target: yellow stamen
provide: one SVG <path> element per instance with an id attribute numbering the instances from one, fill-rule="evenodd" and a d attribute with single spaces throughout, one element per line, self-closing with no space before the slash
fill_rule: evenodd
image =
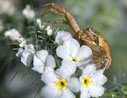
<path id="1" fill-rule="evenodd" d="M 63 90 L 64 89 L 67 87 L 67 81 L 65 80 L 61 80 L 61 79 L 57 81 L 56 84 L 58 88 Z"/>
<path id="2" fill-rule="evenodd" d="M 78 60 L 76 57 L 72 57 L 72 59 L 71 60 L 76 63 Z"/>
<path id="3" fill-rule="evenodd" d="M 83 77 L 82 84 L 87 87 L 90 85 L 91 79 L 88 77 Z"/>

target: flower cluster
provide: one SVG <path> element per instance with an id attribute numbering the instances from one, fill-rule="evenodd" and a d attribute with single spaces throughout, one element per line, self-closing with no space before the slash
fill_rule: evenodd
<path id="1" fill-rule="evenodd" d="M 11 1 L 13 0 L 0 0 L 0 14 L 6 14 L 10 16 L 14 15 L 14 14 L 16 10 L 16 9 L 13 2 Z"/>
<path id="2" fill-rule="evenodd" d="M 53 55 L 49 54 L 48 50 L 43 49 L 37 50 L 35 49 L 34 45 L 30 44 L 26 45 L 22 48 L 21 47 L 16 55 L 21 57 L 21 61 L 26 67 L 32 66 L 32 70 L 37 72 L 41 74 L 41 80 L 46 84 L 44 85 L 46 86 L 42 87 L 41 92 L 42 97 L 47 98 L 75 98 L 77 97 L 75 96 L 80 94 L 80 98 L 100 97 L 101 96 L 102 96 L 104 92 L 104 88 L 103 85 L 107 80 L 103 73 L 104 73 L 104 69 L 97 70 L 95 66 L 96 65 L 92 63 L 92 52 L 90 48 L 88 46 L 84 45 L 80 46 L 79 42 L 75 39 L 73 38 L 69 32 L 62 31 L 58 31 L 54 41 L 58 46 L 56 49 L 56 56 L 61 60 L 61 64 L 60 65 L 56 64 L 56 60 Z"/>
<path id="3" fill-rule="evenodd" d="M 51 26 L 44 23 L 39 18 L 35 19 L 35 13 L 28 4 L 25 9 L 21 12 L 28 21 L 35 22 L 32 20 L 36 20 L 36 23 L 35 23 L 37 27 L 35 31 L 37 32 L 36 39 L 35 43 L 27 42 L 27 40 L 15 29 L 11 29 L 5 32 L 5 37 L 9 37 L 11 40 L 16 41 L 19 43 L 19 47 L 18 51 L 16 55 L 17 56 L 21 58 L 21 61 L 25 66 L 30 68 L 40 74 L 41 74 L 41 81 L 45 84 L 42 88 L 41 90 L 41 94 L 43 98 L 75 98 L 79 96 L 82 98 L 99 97 L 103 95 L 104 91 L 104 87 L 103 86 L 105 82 L 106 84 L 107 79 L 103 73 L 104 73 L 104 69 L 97 70 L 94 63 L 93 62 L 93 56 L 91 48 L 85 45 L 80 45 L 80 44 L 76 39 L 72 37 L 71 33 L 63 31 L 58 31 L 54 34 Z"/>

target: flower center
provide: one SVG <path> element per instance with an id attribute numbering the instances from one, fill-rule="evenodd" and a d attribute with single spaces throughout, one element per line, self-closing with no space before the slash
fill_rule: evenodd
<path id="1" fill-rule="evenodd" d="M 46 67 L 46 63 L 44 63 L 44 67 Z"/>
<path id="2" fill-rule="evenodd" d="M 88 77 L 83 77 L 82 84 L 87 87 L 90 85 L 91 79 Z"/>
<path id="3" fill-rule="evenodd" d="M 56 83 L 56 84 L 58 88 L 63 90 L 64 89 L 67 87 L 67 83 L 66 80 L 58 80 Z"/>
<path id="4" fill-rule="evenodd" d="M 76 57 L 72 57 L 72 59 L 71 60 L 76 63 L 78 60 Z"/>

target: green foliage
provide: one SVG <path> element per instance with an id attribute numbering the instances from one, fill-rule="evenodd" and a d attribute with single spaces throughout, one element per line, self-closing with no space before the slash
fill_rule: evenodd
<path id="1" fill-rule="evenodd" d="M 127 98 L 127 84 L 119 84 L 115 89 L 109 90 L 106 91 L 103 97 L 106 98 Z"/>

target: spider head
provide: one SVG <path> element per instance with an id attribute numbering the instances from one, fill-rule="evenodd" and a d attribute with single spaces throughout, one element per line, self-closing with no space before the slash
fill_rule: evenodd
<path id="1" fill-rule="evenodd" d="M 88 28 L 79 33 L 78 39 L 84 43 L 87 43 L 93 45 L 99 45 L 99 37 L 98 39 L 99 34 L 97 32 L 90 28 Z"/>

